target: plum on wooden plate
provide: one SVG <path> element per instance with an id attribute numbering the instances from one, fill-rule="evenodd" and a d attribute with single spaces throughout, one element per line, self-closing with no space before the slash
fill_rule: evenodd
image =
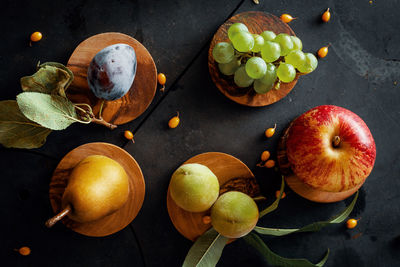
<path id="1" fill-rule="evenodd" d="M 115 100 L 121 98 L 128 92 L 132 85 L 136 74 L 137 62 L 135 51 L 132 47 L 126 44 L 114 44 L 103 49 L 95 55 L 90 63 L 87 76 L 89 87 L 96 97 L 107 100 Z"/>

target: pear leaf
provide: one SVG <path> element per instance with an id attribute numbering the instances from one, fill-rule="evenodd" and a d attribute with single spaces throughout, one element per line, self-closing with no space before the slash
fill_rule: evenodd
<path id="1" fill-rule="evenodd" d="M 29 149 L 41 147 L 45 142 L 47 137 L 51 132 L 51 130 L 43 127 L 40 125 L 31 121 L 24 116 L 19 109 L 17 101 L 13 100 L 6 100 L 4 101 L 0 101 L 0 142 L 4 147 L 11 148 L 24 148 Z"/>
<path id="2" fill-rule="evenodd" d="M 49 94 L 57 94 L 63 97 L 66 97 L 65 91 L 74 79 L 73 73 L 67 68 L 63 65 L 59 63 L 53 62 L 49 62 L 47 63 L 41 64 L 38 68 L 37 72 L 30 76 L 22 77 L 20 81 L 23 91 L 28 92 L 37 92 Z"/>
<path id="3" fill-rule="evenodd" d="M 292 267 L 322 267 L 326 262 L 328 258 L 330 250 L 328 248 L 327 252 L 324 257 L 319 263 L 315 264 L 312 263 L 306 259 L 291 259 L 282 257 L 276 254 L 272 251 L 270 249 L 263 241 L 259 236 L 252 232 L 250 234 L 246 235 L 243 239 L 261 253 L 269 264 L 273 266 Z"/>
<path id="4" fill-rule="evenodd" d="M 212 228 L 197 239 L 190 249 L 187 255 L 183 264 L 183 267 L 207 267 L 216 266 L 216 265 L 220 258 L 224 247 L 229 239 L 221 235 L 213 228 Z"/>
<path id="5" fill-rule="evenodd" d="M 260 212 L 259 217 L 260 218 L 273 211 L 277 208 L 282 197 L 284 190 L 285 183 L 284 178 L 282 175 L 281 187 L 280 190 L 280 194 L 279 196 L 271 205 Z"/>
<path id="6" fill-rule="evenodd" d="M 287 235 L 292 233 L 301 232 L 314 232 L 318 231 L 324 227 L 331 224 L 337 224 L 343 222 L 349 215 L 352 211 L 356 203 L 358 196 L 359 192 L 357 191 L 356 195 L 348 207 L 339 214 L 331 219 L 327 221 L 314 222 L 314 223 L 308 225 L 301 228 L 295 229 L 288 229 L 268 228 L 260 227 L 256 226 L 254 229 L 256 232 L 264 235 L 281 236 Z"/>
<path id="7" fill-rule="evenodd" d="M 29 119 L 47 128 L 54 130 L 62 130 L 66 128 L 74 122 L 80 122 L 76 112 L 74 104 L 66 98 L 58 95 L 52 95 L 35 92 L 25 92 L 19 94 L 17 97 L 18 106 L 22 113 Z"/>

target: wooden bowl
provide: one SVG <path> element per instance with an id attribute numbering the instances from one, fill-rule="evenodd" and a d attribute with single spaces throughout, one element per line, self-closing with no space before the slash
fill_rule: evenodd
<path id="1" fill-rule="evenodd" d="M 362 183 L 351 189 L 346 191 L 338 192 L 329 192 L 316 189 L 306 184 L 297 177 L 292 170 L 289 163 L 286 152 L 286 141 L 288 137 L 289 132 L 292 122 L 284 132 L 279 141 L 278 146 L 277 159 L 279 167 L 282 173 L 285 177 L 285 181 L 290 188 L 299 195 L 311 201 L 322 203 L 328 203 L 337 202 L 347 198 L 354 194 L 363 184 Z"/>
<path id="2" fill-rule="evenodd" d="M 256 180 L 250 169 L 240 160 L 228 154 L 216 152 L 208 152 L 193 157 L 183 163 L 198 163 L 207 166 L 218 178 L 220 185 L 220 194 L 234 190 L 243 192 L 253 197 L 260 196 L 260 190 Z M 170 218 L 176 229 L 184 236 L 188 239 L 194 241 L 212 226 L 209 224 L 204 224 L 202 221 L 203 216 L 210 215 L 210 210 L 196 213 L 186 211 L 179 207 L 170 196 L 170 190 L 168 187 L 167 200 L 167 207 Z"/>
<path id="3" fill-rule="evenodd" d="M 257 94 L 254 90 L 252 85 L 246 88 L 241 88 L 235 85 L 233 79 L 233 75 L 229 76 L 226 76 L 221 73 L 218 68 L 218 64 L 214 59 L 212 55 L 212 51 L 215 45 L 220 42 L 229 42 L 227 33 L 229 26 L 236 22 L 244 23 L 248 28 L 250 32 L 259 34 L 266 30 L 270 30 L 277 34 L 282 33 L 286 33 L 290 35 L 295 35 L 292 29 L 287 25 L 289 24 L 283 22 L 277 17 L 268 13 L 256 11 L 252 11 L 248 12 L 243 12 L 232 17 L 219 27 L 212 40 L 209 48 L 208 61 L 209 70 L 212 80 L 220 91 L 228 98 L 240 104 L 255 107 L 264 106 L 272 104 L 278 101 L 287 95 L 293 88 L 297 82 L 299 75 L 296 76 L 295 80 L 289 83 L 281 83 L 280 89 L 278 90 L 273 89 L 264 94 Z"/>
<path id="4" fill-rule="evenodd" d="M 140 116 L 147 108 L 153 100 L 157 86 L 157 72 L 155 64 L 149 52 L 142 44 L 132 37 L 121 33 L 112 32 L 95 35 L 85 40 L 77 46 L 68 61 L 67 66 L 74 74 L 74 80 L 67 91 L 68 98 L 75 103 L 86 103 L 92 106 L 94 113 L 97 117 L 102 100 L 96 97 L 89 88 L 87 78 L 87 73 L 89 65 L 92 59 L 99 51 L 108 46 L 119 43 L 127 44 L 134 48 L 137 59 L 137 72 L 132 86 L 126 95 L 119 99 L 112 101 L 105 101 L 103 109 L 102 116 L 104 120 L 113 124 L 120 125 L 131 121 Z"/>
<path id="5" fill-rule="evenodd" d="M 55 213 L 58 213 L 62 210 L 61 205 L 61 200 L 66 187 L 68 183 L 68 179 L 71 171 L 79 162 L 88 156 L 93 155 L 103 155 L 113 159 L 122 165 L 129 177 L 129 196 L 127 201 L 122 208 L 110 215 L 95 221 L 87 223 L 78 223 L 68 218 L 68 216 L 63 219 L 63 223 L 68 227 L 74 231 L 87 236 L 100 237 L 110 235 L 123 229 L 134 219 L 140 210 L 144 200 L 145 192 L 145 184 L 142 172 L 138 164 L 130 154 L 121 148 L 111 144 L 105 143 L 88 143 L 72 150 L 61 160 L 53 174 L 50 184 L 49 195 L 52 208 Z"/>

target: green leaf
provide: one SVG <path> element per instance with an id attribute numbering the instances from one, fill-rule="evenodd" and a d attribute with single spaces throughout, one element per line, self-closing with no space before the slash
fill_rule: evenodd
<path id="1" fill-rule="evenodd" d="M 191 267 L 195 266 L 200 267 L 208 267 L 215 266 L 220 258 L 224 247 L 229 239 L 221 235 L 213 228 L 212 228 L 197 239 L 190 249 L 187 255 L 183 264 L 183 267 Z"/>
<path id="2" fill-rule="evenodd" d="M 259 236 L 252 232 L 244 237 L 242 238 L 247 242 L 259 251 L 264 257 L 269 264 L 273 266 L 292 267 L 322 267 L 328 259 L 329 253 L 329 248 L 327 252 L 324 257 L 319 263 L 315 264 L 312 263 L 306 259 L 291 259 L 282 257 L 272 252 Z"/>
<path id="3" fill-rule="evenodd" d="M 279 197 L 268 207 L 260 212 L 260 214 L 259 218 L 260 218 L 273 211 L 278 207 L 280 201 L 284 191 L 285 181 L 284 182 L 284 178 L 282 175 L 282 180 L 281 184 L 280 193 Z"/>
<path id="4" fill-rule="evenodd" d="M 29 119 L 47 128 L 54 130 L 62 130 L 66 128 L 70 125 L 75 122 L 79 122 L 77 114 L 75 108 L 74 104 L 66 98 L 56 95 L 51 95 L 35 92 L 25 92 L 18 95 L 17 98 L 18 105 L 22 113 Z"/>
<path id="5" fill-rule="evenodd" d="M 22 77 L 20 81 L 23 91 L 28 92 L 37 92 L 49 94 L 57 94 L 61 96 L 66 97 L 65 91 L 72 81 L 73 81 L 74 77 L 72 72 L 62 64 L 54 62 L 49 62 L 40 65 L 38 70 L 34 75 Z"/>
<path id="6" fill-rule="evenodd" d="M 41 147 L 45 142 L 47 137 L 51 132 L 51 130 L 43 127 L 27 119 L 20 111 L 16 100 L 7 100 L 5 101 L 0 101 L 0 143 L 4 146 L 10 148 L 10 147 L 17 148 L 24 148 L 29 149 Z"/>
<path id="7" fill-rule="evenodd" d="M 327 221 L 322 221 L 313 223 L 298 229 L 288 229 L 268 228 L 260 227 L 256 226 L 254 229 L 256 232 L 264 235 L 281 236 L 287 235 L 292 233 L 301 232 L 314 232 L 318 231 L 322 228 L 330 224 L 337 224 L 343 222 L 349 215 L 352 211 L 356 203 L 358 196 L 358 190 L 356 194 L 356 195 L 349 206 L 338 215 Z"/>

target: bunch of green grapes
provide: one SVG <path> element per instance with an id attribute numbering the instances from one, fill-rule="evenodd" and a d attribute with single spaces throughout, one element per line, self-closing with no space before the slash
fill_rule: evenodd
<path id="1" fill-rule="evenodd" d="M 302 52 L 302 41 L 297 37 L 282 33 L 277 35 L 271 31 L 265 31 L 260 34 L 256 34 L 250 33 L 247 27 L 242 23 L 233 23 L 228 30 L 228 37 L 230 42 L 223 42 L 217 43 L 213 49 L 212 53 L 214 60 L 218 63 L 218 67 L 221 73 L 225 75 L 234 75 L 234 82 L 239 87 L 248 87 L 253 84 L 254 89 L 257 93 L 262 94 L 266 93 L 273 88 L 278 90 L 281 83 L 291 83 L 295 78 L 297 72 L 305 74 L 314 71 L 319 63 L 313 54 Z"/>

